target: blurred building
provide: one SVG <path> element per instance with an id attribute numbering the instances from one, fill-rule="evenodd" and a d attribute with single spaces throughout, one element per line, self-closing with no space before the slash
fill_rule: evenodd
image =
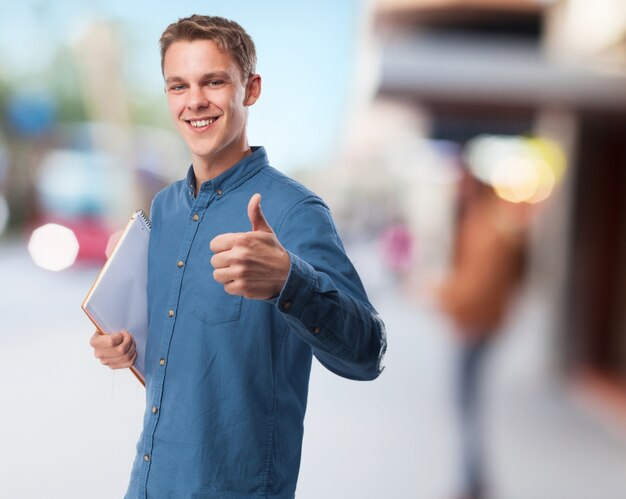
<path id="1" fill-rule="evenodd" d="M 449 248 L 449 237 L 439 227 L 450 220 L 450 179 L 455 176 L 448 155 L 436 151 L 454 144 L 461 146 L 481 135 L 544 137 L 559 145 L 568 167 L 560 186 L 544 204 L 537 224 L 533 255 L 535 271 L 542 274 L 555 312 L 552 328 L 558 332 L 553 358 L 561 374 L 598 394 L 610 394 L 601 400 L 626 412 L 626 5 L 623 0 L 380 0 L 370 3 L 369 16 L 363 21 L 362 38 L 363 55 L 356 68 L 361 92 L 354 95 L 353 122 L 344 148 L 345 176 L 358 180 L 351 190 L 376 191 L 377 207 L 369 221 L 398 208 L 420 239 L 432 229 L 439 234 L 437 256 L 418 246 L 417 260 L 432 267 L 444 264 Z"/>
<path id="2" fill-rule="evenodd" d="M 38 78 L 28 78 L 34 85 L 0 88 L 0 230 L 0 238 L 6 229 L 28 237 L 34 229 L 51 224 L 70 230 L 72 249 L 76 243 L 79 249 L 75 255 L 46 235 L 35 247 L 37 253 L 48 254 L 53 242 L 58 246 L 64 265 L 41 266 L 60 271 L 78 261 L 99 265 L 104 261 L 106 244 L 111 233 L 126 223 L 130 213 L 140 208 L 148 212 L 153 195 L 179 175 L 176 166 L 188 162 L 188 152 L 174 131 L 153 125 L 160 101 L 149 95 L 136 97 L 125 78 L 124 63 L 127 55 L 123 47 L 123 35 L 120 25 L 110 20 L 94 20 L 85 23 L 62 43 L 52 44 L 55 54 L 50 64 Z"/>

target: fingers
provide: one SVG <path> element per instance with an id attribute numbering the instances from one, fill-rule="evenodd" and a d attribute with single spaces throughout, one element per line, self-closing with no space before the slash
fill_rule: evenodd
<path id="1" fill-rule="evenodd" d="M 256 231 L 273 232 L 270 226 L 266 220 L 262 212 L 260 202 L 261 204 L 261 196 L 259 193 L 255 193 L 250 199 L 247 210 L 249 219 L 252 227 L 252 231 Z"/>
<path id="2" fill-rule="evenodd" d="M 94 356 L 99 359 L 101 363 L 113 369 L 129 367 L 133 365 L 137 355 L 136 346 L 133 337 L 127 331 L 108 335 L 97 332 L 90 338 L 90 344 L 94 349 Z"/>
<path id="3" fill-rule="evenodd" d="M 231 275 L 230 268 L 226 267 L 227 268 L 216 268 L 213 273 L 214 280 L 222 284 L 228 283 L 233 280 Z"/>
<path id="4" fill-rule="evenodd" d="M 227 251 L 216 253 L 211 257 L 210 262 L 213 268 L 219 269 L 227 267 L 230 263 L 230 259 Z"/>
<path id="5" fill-rule="evenodd" d="M 235 244 L 239 235 L 235 233 L 226 233 L 216 236 L 210 243 L 210 248 L 212 252 L 217 253 L 230 250 Z"/>
<path id="6" fill-rule="evenodd" d="M 127 368 L 132 367 L 135 363 L 138 353 L 136 350 L 133 350 L 133 353 L 131 358 L 125 361 L 120 362 L 115 364 L 116 365 L 109 365 L 110 368 L 115 369 Z"/>
<path id="7" fill-rule="evenodd" d="M 274 233 L 268 233 L 261 231 L 256 232 L 251 232 L 218 236 L 212 241 L 211 247 L 215 252 L 210 261 L 211 265 L 216 269 L 221 269 L 231 267 L 241 267 L 240 270 L 244 271 L 252 264 L 262 264 L 265 257 L 263 251 L 268 245 L 273 246 L 275 237 Z"/>
<path id="8" fill-rule="evenodd" d="M 261 242 L 266 241 L 264 242 L 272 241 L 275 237 L 274 233 L 270 231 L 269 233 L 265 231 L 221 234 L 217 236 L 211 241 L 210 246 L 211 251 L 216 254 L 227 252 L 235 248 L 242 249 L 246 248 L 247 250 L 254 251 L 255 247 Z"/>
<path id="9" fill-rule="evenodd" d="M 97 348 L 101 349 L 114 347 L 122 343 L 124 339 L 124 334 L 123 332 L 111 334 L 104 334 L 98 331 L 96 331 L 92 336 L 90 340 L 90 344 L 93 348 Z"/>

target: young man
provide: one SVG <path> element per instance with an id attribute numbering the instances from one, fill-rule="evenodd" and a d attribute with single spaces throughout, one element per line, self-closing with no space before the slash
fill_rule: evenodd
<path id="1" fill-rule="evenodd" d="M 146 355 L 146 386 L 147 406 L 127 498 L 294 498 L 298 473 L 312 354 L 330 370 L 349 379 L 366 380 L 377 378 L 386 344 L 384 326 L 369 303 L 357 273 L 346 256 L 329 211 L 320 198 L 270 166 L 264 148 L 248 146 L 246 132 L 248 107 L 255 103 L 261 92 L 261 77 L 255 73 L 256 56 L 253 41 L 238 24 L 219 17 L 191 16 L 169 26 L 161 37 L 162 67 L 170 113 L 193 158 L 185 179 L 174 183 L 156 195 L 151 208 L 152 227 L 148 260 L 149 337 Z M 126 332 L 110 336 L 94 335 L 91 342 L 97 357 L 111 368 L 129 367 L 136 357 L 132 337 Z"/>

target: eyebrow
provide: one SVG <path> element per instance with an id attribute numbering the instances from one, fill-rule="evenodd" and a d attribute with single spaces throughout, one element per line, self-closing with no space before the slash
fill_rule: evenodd
<path id="1" fill-rule="evenodd" d="M 214 71 L 216 72 L 211 72 L 203 74 L 200 79 L 202 80 L 213 79 L 233 79 L 229 73 L 225 71 Z M 165 84 L 170 84 L 176 82 L 182 82 L 186 81 L 185 78 L 178 76 L 171 76 L 165 80 Z"/>

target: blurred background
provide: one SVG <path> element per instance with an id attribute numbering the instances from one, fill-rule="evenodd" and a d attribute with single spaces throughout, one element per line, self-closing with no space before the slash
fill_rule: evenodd
<path id="1" fill-rule="evenodd" d="M 165 185 L 184 176 L 190 160 L 169 119 L 160 71 L 158 40 L 167 24 L 193 13 L 226 16 L 243 24 L 256 42 L 264 93 L 250 113 L 249 143 L 266 146 L 272 164 L 322 195 L 329 203 L 349 253 L 362 276 L 371 299 L 387 325 L 389 346 L 383 374 L 374 383 L 354 383 L 313 366 L 298 497 L 426 499 L 477 497 L 501 499 L 626 498 L 626 3 L 622 0 L 326 0 L 315 2 L 181 2 L 177 5 L 118 1 L 27 0 L 0 3 L 0 348 L 0 496 L 8 498 L 122 498 L 141 427 L 144 391 L 129 372 L 112 372 L 97 363 L 87 342 L 94 328 L 79 307 L 104 261 L 105 242 L 139 207 L 149 211 L 151 197 Z"/>

